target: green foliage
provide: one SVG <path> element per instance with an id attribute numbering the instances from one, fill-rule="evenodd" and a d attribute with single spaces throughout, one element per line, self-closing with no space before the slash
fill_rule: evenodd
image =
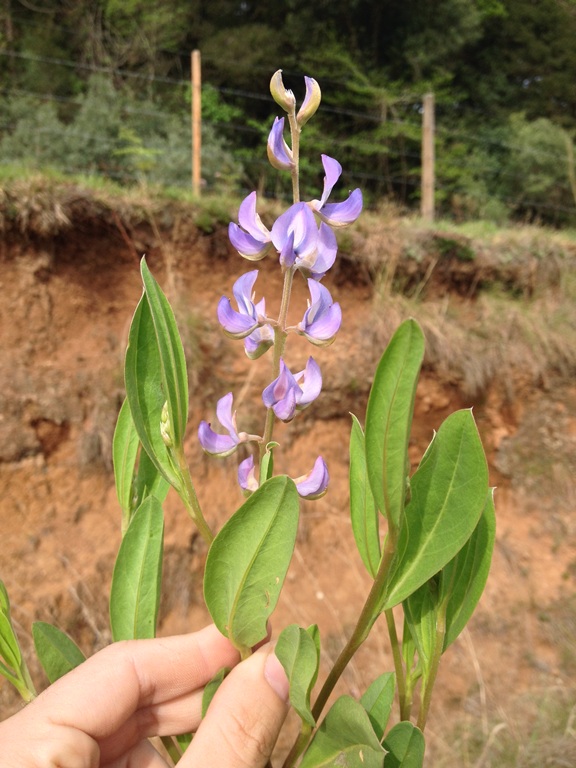
<path id="1" fill-rule="evenodd" d="M 162 569 L 164 521 L 161 504 L 154 496 L 148 496 L 136 511 L 122 540 L 114 568 L 110 597 L 110 621 L 113 640 L 151 638 L 155 636 L 160 597 Z"/>
<path id="2" fill-rule="evenodd" d="M 204 582 L 204 593 L 206 604 L 216 625 L 243 654 L 266 637 L 268 619 L 276 605 L 291 558 L 296 539 L 299 511 L 298 496 L 293 481 L 286 477 L 280 476 L 269 480 L 257 489 L 223 526 L 211 545 L 206 563 Z"/>
<path id="3" fill-rule="evenodd" d="M 295 710 L 304 722 L 312 728 L 315 724 L 315 720 L 310 709 L 310 695 L 317 678 L 320 659 L 320 649 L 318 635 L 318 629 L 316 625 L 307 630 L 292 624 L 285 628 L 280 635 L 275 647 L 275 653 L 284 668 L 290 683 L 290 701 Z"/>
<path id="4" fill-rule="evenodd" d="M 83 653 L 69 636 L 54 626 L 43 622 L 35 622 L 32 627 L 32 632 L 36 653 L 51 684 L 83 662 L 85 658 Z"/>

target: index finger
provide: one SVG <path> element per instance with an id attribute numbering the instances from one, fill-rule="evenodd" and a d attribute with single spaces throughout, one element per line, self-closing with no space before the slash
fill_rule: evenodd
<path id="1" fill-rule="evenodd" d="M 139 709 L 173 700 L 202 687 L 224 666 L 234 666 L 239 660 L 237 651 L 224 636 L 212 625 L 192 634 L 151 640 L 136 640 L 114 643 L 96 654 L 48 688 L 23 711 L 35 718 L 41 716 L 53 723 L 70 726 L 81 730 L 96 739 L 102 739 L 112 734 Z M 85 706 L 89 691 L 89 706 Z"/>

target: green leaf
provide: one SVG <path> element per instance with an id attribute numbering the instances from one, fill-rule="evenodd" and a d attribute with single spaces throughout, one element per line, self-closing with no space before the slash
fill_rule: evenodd
<path id="1" fill-rule="evenodd" d="M 170 485 L 163 475 L 159 471 L 144 449 L 141 447 L 138 460 L 138 467 L 133 486 L 134 498 L 132 506 L 135 510 L 142 503 L 147 496 L 153 496 L 162 504 L 169 490 Z"/>
<path id="2" fill-rule="evenodd" d="M 202 696 L 202 719 L 205 717 L 211 702 L 218 689 L 231 670 L 227 667 L 223 667 L 218 671 L 206 685 L 204 688 Z"/>
<path id="3" fill-rule="evenodd" d="M 437 578 L 432 578 L 426 582 L 403 602 L 404 614 L 407 626 L 417 649 L 424 679 L 426 681 L 435 652 L 438 641 L 437 630 L 438 606 L 439 602 Z"/>
<path id="4" fill-rule="evenodd" d="M 163 379 L 162 362 L 155 334 L 154 324 L 146 294 L 144 294 L 139 302 L 132 320 L 125 360 L 125 381 L 127 398 L 136 430 L 143 448 L 167 481 L 178 489 L 180 485 L 180 480 L 162 436 L 160 428 L 163 408 L 166 401 L 165 386 Z"/>
<path id="5" fill-rule="evenodd" d="M 155 497 L 148 497 L 136 511 L 122 541 L 116 561 L 113 574 L 110 598 L 110 617 L 113 641 L 138 638 L 152 638 L 155 634 L 161 585 L 163 539 L 164 522 L 161 505 Z"/>
<path id="6" fill-rule="evenodd" d="M 10 604 L 8 594 L 4 584 L 0 579 L 0 656 L 8 667 L 15 673 L 18 674 L 22 662 L 22 658 L 19 643 L 13 628 L 10 615 Z"/>
<path id="7" fill-rule="evenodd" d="M 362 560 L 369 573 L 374 577 L 377 572 L 381 556 L 379 532 L 379 516 L 368 480 L 366 458 L 364 433 L 358 419 L 352 414 L 352 426 L 350 438 L 350 465 L 349 476 L 350 498 L 350 508 L 352 528 L 357 547 Z"/>
<path id="8" fill-rule="evenodd" d="M 422 732 L 410 722 L 404 721 L 399 723 L 391 729 L 384 740 L 383 745 L 387 752 L 384 762 L 384 768 L 422 768 L 424 759 L 425 747 L 425 741 Z"/>
<path id="9" fill-rule="evenodd" d="M 278 476 L 267 481 L 255 491 L 225 524 L 215 538 L 209 550 L 205 569 L 204 590 L 206 604 L 216 626 L 240 651 L 247 651 L 267 635 L 267 621 L 276 605 L 292 555 L 296 539 L 299 511 L 299 502 L 295 484 L 287 476 Z"/>
<path id="10" fill-rule="evenodd" d="M 146 295 L 150 309 L 161 363 L 162 382 L 169 413 L 173 441 L 176 446 L 182 446 L 188 415 L 188 384 L 185 355 L 173 312 L 167 299 L 148 269 L 144 257 L 141 262 L 141 272 Z"/>
<path id="11" fill-rule="evenodd" d="M 382 768 L 385 753 L 373 729 L 367 713 L 361 704 L 349 696 L 342 696 L 334 704 L 316 732 L 300 764 L 300 768 L 320 768 L 330 766 L 352 768 Z"/>
<path id="12" fill-rule="evenodd" d="M 366 418 L 366 457 L 369 481 L 376 505 L 395 529 L 399 527 L 405 502 L 407 477 L 409 472 L 408 461 L 408 444 L 413 414 L 416 387 L 424 352 L 424 339 L 422 331 L 416 321 L 410 319 L 403 322 L 394 334 L 378 365 L 369 397 Z"/>
<path id="13" fill-rule="evenodd" d="M 380 675 L 372 683 L 361 697 L 360 702 L 366 711 L 368 715 L 375 733 L 379 740 L 382 740 L 389 719 L 393 704 L 395 695 L 395 674 L 391 672 Z"/>
<path id="14" fill-rule="evenodd" d="M 161 475 L 157 468 L 141 445 L 127 399 L 125 399 L 119 414 L 114 435 L 113 446 L 113 458 L 117 495 L 123 514 L 123 532 L 127 527 L 133 513 L 140 505 L 146 496 L 153 495 L 162 503 L 167 495 L 170 486 L 166 479 Z"/>
<path id="15" fill-rule="evenodd" d="M 37 655 L 51 684 L 86 660 L 85 656 L 70 637 L 55 626 L 42 622 L 34 622 L 32 628 L 32 634 Z"/>
<path id="16" fill-rule="evenodd" d="M 319 663 L 319 656 L 316 642 L 309 632 L 294 623 L 285 628 L 280 635 L 275 647 L 275 653 L 283 667 L 290 682 L 290 701 L 293 707 L 302 720 L 313 728 L 315 721 L 310 709 L 310 694 L 318 673 Z"/>
<path id="17" fill-rule="evenodd" d="M 133 480 L 135 472 L 137 456 L 140 443 L 134 424 L 127 399 L 125 399 L 119 413 L 113 439 L 113 462 L 117 496 L 125 518 L 129 519 L 132 509 Z"/>
<path id="18" fill-rule="evenodd" d="M 446 617 L 446 632 L 444 642 L 444 650 L 456 639 L 469 620 L 483 592 L 488 576 L 494 547 L 496 526 L 493 492 L 491 489 L 488 494 L 483 512 L 472 536 L 452 561 L 447 564 L 441 574 L 440 600 L 447 600 Z"/>
<path id="19" fill-rule="evenodd" d="M 383 594 L 381 610 L 390 608 L 402 601 L 438 572 L 456 555 L 473 533 L 484 508 L 488 486 L 488 469 L 483 449 L 471 411 L 461 410 L 450 415 L 442 424 L 423 460 L 411 481 L 411 499 L 405 511 L 398 541 L 396 561 Z"/>

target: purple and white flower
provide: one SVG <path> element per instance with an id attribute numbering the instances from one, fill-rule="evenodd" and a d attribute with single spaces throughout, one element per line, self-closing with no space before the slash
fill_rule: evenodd
<path id="1" fill-rule="evenodd" d="M 306 275 L 318 280 L 322 278 L 334 263 L 337 252 L 337 243 L 335 235 L 329 227 L 322 222 L 319 228 L 310 207 L 305 203 L 301 202 L 293 205 L 277 219 L 272 227 L 271 234 L 272 243 L 279 253 L 282 266 L 286 268 L 296 267 Z"/>
<path id="2" fill-rule="evenodd" d="M 217 312 L 218 319 L 228 337 L 236 339 L 245 338 L 251 334 L 263 323 L 265 315 L 265 303 L 264 298 L 255 305 L 253 287 L 258 276 L 258 270 L 253 270 L 239 277 L 233 285 L 233 294 L 238 307 L 238 311 L 234 310 L 229 299 L 223 296 L 218 303 Z"/>
<path id="3" fill-rule="evenodd" d="M 328 289 L 316 280 L 308 279 L 308 285 L 310 292 L 310 298 L 307 309 L 302 320 L 297 326 L 298 332 L 305 336 L 310 342 L 318 346 L 329 346 L 333 341 L 342 323 L 342 313 L 339 303 L 334 303 Z"/>
<path id="4" fill-rule="evenodd" d="M 312 470 L 303 476 L 294 479 L 298 493 L 303 498 L 311 500 L 318 499 L 326 493 L 329 480 L 329 475 L 327 465 L 321 456 L 318 456 Z"/>
<path id="5" fill-rule="evenodd" d="M 319 498 L 326 493 L 329 480 L 329 473 L 325 462 L 320 455 L 316 460 L 313 469 L 309 472 L 294 480 L 299 495 L 303 498 L 311 500 Z M 248 495 L 255 491 L 259 487 L 259 483 L 256 477 L 254 458 L 251 456 L 239 463 L 238 471 L 238 482 L 244 493 Z"/>
<path id="6" fill-rule="evenodd" d="M 271 241 L 270 231 L 263 224 L 256 210 L 256 192 L 254 191 L 245 198 L 239 208 L 238 225 L 232 222 L 229 225 L 229 238 L 232 244 L 246 260 L 257 261 L 265 257 Z"/>
<path id="7" fill-rule="evenodd" d="M 269 160 L 272 166 L 279 170 L 292 170 L 294 167 L 293 154 L 283 137 L 285 118 L 280 118 L 276 117 L 268 138 L 267 145 L 267 152 Z"/>
<path id="8" fill-rule="evenodd" d="M 297 114 L 297 121 L 300 128 L 316 113 L 321 101 L 321 90 L 317 81 L 312 78 L 305 76 L 304 79 L 305 80 L 306 92 L 304 100 Z"/>
<path id="9" fill-rule="evenodd" d="M 335 228 L 346 226 L 354 222 L 362 211 L 363 202 L 361 190 L 357 188 L 351 192 L 345 201 L 338 203 L 330 203 L 326 202 L 334 186 L 342 174 L 342 167 L 338 161 L 322 153 L 321 157 L 325 172 L 323 193 L 321 199 L 311 201 L 310 206 L 320 217 L 323 221 Z"/>
<path id="10" fill-rule="evenodd" d="M 236 411 L 232 412 L 233 394 L 229 393 L 217 401 L 216 416 L 221 426 L 227 431 L 226 435 L 216 433 L 208 422 L 202 420 L 198 429 L 198 439 L 204 451 L 208 454 L 223 457 L 231 455 L 240 443 L 250 438 L 245 432 L 238 433 L 236 423 Z"/>
<path id="11" fill-rule="evenodd" d="M 294 417 L 296 410 L 302 410 L 319 396 L 322 385 L 322 379 L 320 369 L 317 363 L 310 356 L 304 370 L 294 375 L 290 371 L 281 357 L 280 360 L 280 374 L 273 382 L 264 389 L 262 396 L 263 401 L 267 408 L 271 408 L 276 416 L 282 421 L 287 422 L 291 421 Z"/>

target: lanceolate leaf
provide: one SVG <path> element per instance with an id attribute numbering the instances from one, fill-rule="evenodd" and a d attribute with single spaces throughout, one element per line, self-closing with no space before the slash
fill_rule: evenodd
<path id="1" fill-rule="evenodd" d="M 153 496 L 162 504 L 169 490 L 170 485 L 163 475 L 159 471 L 148 455 L 145 450 L 141 447 L 138 459 L 138 466 L 134 482 L 133 492 L 134 496 L 132 506 L 134 511 L 148 495 Z"/>
<path id="2" fill-rule="evenodd" d="M 368 402 L 366 420 L 366 455 L 369 481 L 377 507 L 387 518 L 391 526 L 399 527 L 404 506 L 408 470 L 407 451 L 414 406 L 416 387 L 424 352 L 424 336 L 419 326 L 414 320 L 410 319 L 402 323 L 392 338 L 380 361 L 376 371 Z"/>
<path id="3" fill-rule="evenodd" d="M 140 443 L 127 399 L 125 399 L 119 413 L 113 439 L 113 460 L 117 497 L 125 518 L 129 519 L 131 513 L 133 484 L 137 456 Z"/>
<path id="4" fill-rule="evenodd" d="M 205 685 L 202 696 L 202 718 L 205 717 L 211 702 L 218 689 L 231 670 L 227 667 L 223 667 L 217 672 L 209 682 Z"/>
<path id="5" fill-rule="evenodd" d="M 444 650 L 456 639 L 469 620 L 483 592 L 488 576 L 494 547 L 496 524 L 492 489 L 487 496 L 485 507 L 475 530 L 470 539 L 451 562 L 444 567 L 441 577 L 441 600 L 447 600 L 446 611 L 446 632 L 444 642 Z"/>
<path id="6" fill-rule="evenodd" d="M 384 761 L 384 768 L 422 768 L 425 750 L 425 743 L 423 733 L 410 722 L 404 721 L 399 723 L 391 729 L 384 740 L 383 745 L 387 752 Z"/>
<path id="7" fill-rule="evenodd" d="M 13 672 L 18 673 L 21 664 L 22 658 L 18 641 L 12 626 L 10 615 L 10 605 L 8 595 L 4 584 L 0 579 L 0 657 Z"/>
<path id="8" fill-rule="evenodd" d="M 369 718 L 363 706 L 350 696 L 342 696 L 334 704 L 321 724 L 303 757 L 300 768 L 321 768 L 331 766 L 346 766 L 346 768 L 382 768 L 385 753 L 373 729 Z"/>
<path id="9" fill-rule="evenodd" d="M 167 299 L 148 269 L 144 257 L 141 263 L 141 272 L 146 295 L 150 309 L 161 363 L 162 381 L 169 412 L 172 434 L 175 445 L 181 445 L 183 440 L 187 422 L 188 410 L 188 385 L 185 356 L 173 312 Z"/>
<path id="10" fill-rule="evenodd" d="M 379 740 L 382 740 L 393 705 L 395 694 L 395 673 L 389 672 L 381 675 L 372 683 L 361 697 L 360 702 L 366 711 L 369 717 L 375 733 Z"/>
<path id="11" fill-rule="evenodd" d="M 404 601 L 403 605 L 406 622 L 417 649 L 424 680 L 426 680 L 430 669 L 430 664 L 433 658 L 438 641 L 437 630 L 438 604 L 438 585 L 435 577 L 426 582 Z"/>
<path id="12" fill-rule="evenodd" d="M 302 720 L 312 727 L 315 725 L 315 720 L 310 710 L 310 694 L 318 673 L 319 661 L 319 655 L 315 641 L 308 631 L 296 625 L 292 624 L 285 628 L 280 635 L 275 647 L 275 652 L 285 671 L 290 683 L 290 702 Z"/>
<path id="13" fill-rule="evenodd" d="M 155 334 L 154 324 L 146 294 L 144 294 L 137 307 L 131 325 L 125 361 L 125 377 L 126 393 L 135 427 L 143 447 L 158 469 L 170 484 L 178 488 L 179 480 L 165 444 L 160 429 L 163 406 L 167 399 L 162 369 L 162 362 Z"/>
<path id="14" fill-rule="evenodd" d="M 55 626 L 42 622 L 35 622 L 32 627 L 33 639 L 37 655 L 50 682 L 54 682 L 80 664 L 85 660 L 85 656 L 71 638 Z"/>
<path id="15" fill-rule="evenodd" d="M 461 410 L 450 415 L 442 424 L 423 460 L 411 481 L 411 500 L 405 511 L 398 541 L 397 559 L 383 594 L 382 610 L 392 607 L 402 601 L 443 568 L 457 553 L 471 536 L 484 509 L 488 486 L 488 470 L 483 448 L 470 410 Z"/>
<path id="16" fill-rule="evenodd" d="M 228 637 L 239 650 L 246 651 L 264 638 L 267 632 L 267 621 L 276 605 L 292 555 L 296 537 L 299 512 L 298 496 L 294 482 L 285 476 L 279 476 L 270 479 L 257 489 L 226 523 L 215 538 L 208 553 L 204 581 L 205 600 L 214 622 L 221 632 Z"/>
<path id="17" fill-rule="evenodd" d="M 160 594 L 162 565 L 163 535 L 164 528 L 162 506 L 155 497 L 147 497 L 136 512 L 121 543 L 114 569 L 110 597 L 110 617 L 113 641 L 140 638 L 152 638 L 155 634 Z"/>
<path id="18" fill-rule="evenodd" d="M 375 576 L 379 565 L 381 554 L 379 534 L 379 514 L 375 505 L 367 474 L 364 434 L 357 418 L 352 414 L 352 426 L 350 440 L 350 468 L 349 475 L 350 497 L 350 507 L 352 527 L 357 547 L 362 560 L 370 575 Z"/>

